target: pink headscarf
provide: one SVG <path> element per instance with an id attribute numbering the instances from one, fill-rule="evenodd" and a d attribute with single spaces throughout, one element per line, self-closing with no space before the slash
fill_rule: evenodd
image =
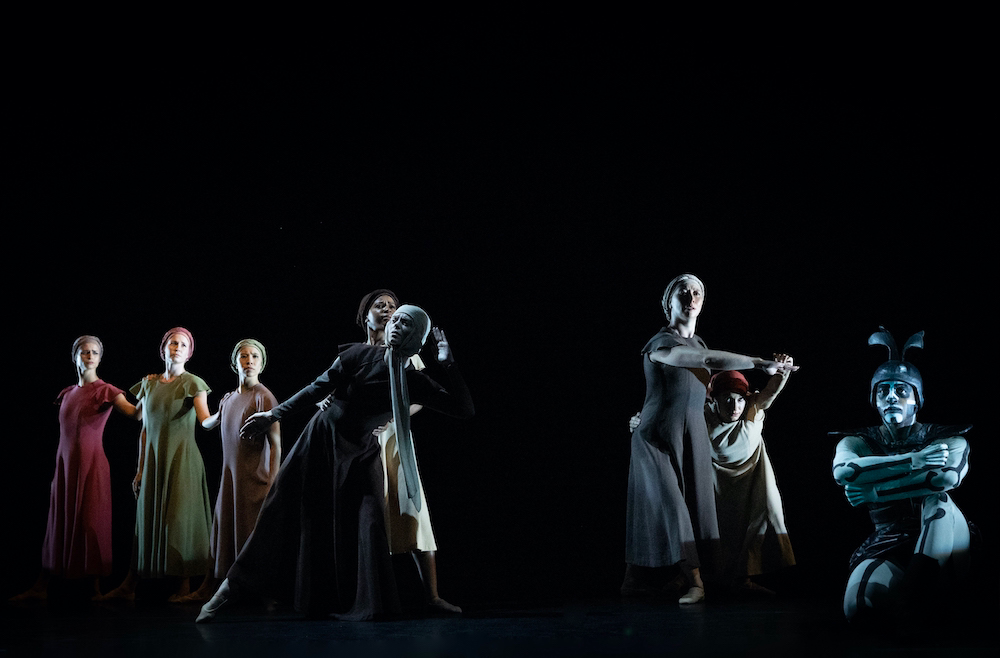
<path id="1" fill-rule="evenodd" d="M 189 346 L 188 359 L 192 358 L 194 351 L 194 341 L 193 336 L 189 330 L 183 327 L 178 326 L 167 331 L 162 338 L 160 346 L 160 357 L 163 357 L 164 350 L 170 337 L 175 334 L 183 334 L 188 340 Z"/>

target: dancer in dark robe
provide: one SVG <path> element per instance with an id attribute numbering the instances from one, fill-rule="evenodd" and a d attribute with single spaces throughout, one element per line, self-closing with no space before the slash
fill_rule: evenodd
<path id="1" fill-rule="evenodd" d="M 435 328 L 444 387 L 408 364 L 430 333 L 430 320 L 421 308 L 405 304 L 397 309 L 386 328 L 385 345 L 356 344 L 343 351 L 330 368 L 312 383 L 273 410 L 253 415 L 244 426 L 244 436 L 256 435 L 281 418 L 306 409 L 315 410 L 315 404 L 334 391 L 335 401 L 315 414 L 287 456 L 260 513 L 256 528 L 214 597 L 202 607 L 198 622 L 210 621 L 227 602 L 256 595 L 289 602 L 309 617 L 333 616 L 347 620 L 371 620 L 401 611 L 384 524 L 383 470 L 378 440 L 372 431 L 395 416 L 401 437 L 409 437 L 409 401 L 455 417 L 470 418 L 474 412 L 471 397 L 455 364 L 444 333 Z M 412 450 L 400 445 L 402 459 L 412 461 Z M 416 506 L 420 506 L 419 489 L 408 494 Z"/>

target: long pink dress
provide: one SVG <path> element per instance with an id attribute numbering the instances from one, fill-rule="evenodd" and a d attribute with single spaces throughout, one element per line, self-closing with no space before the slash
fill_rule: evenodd
<path id="1" fill-rule="evenodd" d="M 214 575 L 219 578 L 224 578 L 254 528 L 260 508 L 270 488 L 274 474 L 270 472 L 270 443 L 263 435 L 252 440 L 241 440 L 239 430 L 249 416 L 260 411 L 268 411 L 279 404 L 272 393 L 260 383 L 248 391 L 228 393 L 220 404 L 220 423 L 223 457 L 223 466 L 219 492 L 216 502 L 211 538 L 211 551 L 214 563 Z"/>
<path id="2" fill-rule="evenodd" d="M 42 549 L 42 567 L 55 575 L 70 578 L 110 575 L 112 565 L 111 504 L 110 469 L 103 447 L 103 432 L 113 406 L 112 401 L 124 391 L 97 379 L 82 386 L 74 385 L 66 388 L 59 395 L 56 402 L 59 406 L 60 438 L 56 458 L 56 467 L 50 490 L 50 503 L 46 534 Z"/>

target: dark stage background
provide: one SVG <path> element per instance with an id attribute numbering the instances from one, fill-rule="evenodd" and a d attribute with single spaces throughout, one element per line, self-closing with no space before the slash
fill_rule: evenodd
<path id="1" fill-rule="evenodd" d="M 96 333 L 107 346 L 101 377 L 124 389 L 161 367 L 156 348 L 165 329 L 183 324 L 196 336 L 190 369 L 211 384 L 210 408 L 237 382 L 226 361 L 237 339 L 256 336 L 270 352 L 263 382 L 283 400 L 329 365 L 337 344 L 362 337 L 353 319 L 361 296 L 375 287 L 390 287 L 447 331 L 478 408 L 471 422 L 419 414 L 412 426 L 438 538 L 441 594 L 463 605 L 614 594 L 622 579 L 625 494 L 629 455 L 628 418 L 640 408 L 644 391 L 640 347 L 664 323 L 658 300 L 669 278 L 692 270 L 708 285 L 699 334 L 713 347 L 759 355 L 786 350 L 801 366 L 770 413 L 766 434 L 799 564 L 782 585 L 789 591 L 840 599 L 849 554 L 870 531 L 865 512 L 851 509 L 829 475 L 834 443 L 826 432 L 876 423 L 867 401 L 869 377 L 887 353 L 865 341 L 883 323 L 902 341 L 926 329 L 926 349 L 910 354 L 927 380 L 922 422 L 973 423 L 971 471 L 955 498 L 986 537 L 985 591 L 996 601 L 995 445 L 991 329 L 993 198 L 985 193 L 995 143 L 986 139 L 986 103 L 973 43 L 953 51 L 832 50 L 827 55 L 708 57 L 706 52 L 634 45 L 628 48 L 505 49 L 503 58 L 456 52 L 400 58 L 381 68 L 364 54 L 304 49 L 258 57 L 230 51 L 154 56 L 88 49 L 71 57 L 38 49 L 15 83 L 7 220 L 8 424 L 3 505 L 5 597 L 27 587 L 36 575 L 58 434 L 54 397 L 75 379 L 69 348 L 78 334 Z M 114 480 L 116 583 L 127 567 L 134 511 L 131 491 L 138 425 L 113 416 L 104 437 Z M 214 497 L 220 459 L 217 433 L 199 434 Z M 286 454 L 306 418 L 284 423 Z"/>

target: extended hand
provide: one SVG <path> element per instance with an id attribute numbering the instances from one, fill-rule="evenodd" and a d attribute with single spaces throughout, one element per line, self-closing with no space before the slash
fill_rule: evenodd
<path id="1" fill-rule="evenodd" d="M 910 455 L 912 470 L 923 470 L 931 468 L 945 466 L 947 463 L 949 455 L 949 449 L 947 444 L 943 443 L 933 444 Z"/>
<path id="2" fill-rule="evenodd" d="M 783 377 L 787 377 L 792 371 L 798 369 L 794 365 L 794 361 L 791 356 L 783 353 L 778 353 L 773 355 L 774 362 L 787 366 L 784 369 L 778 370 L 776 374 L 779 374 Z"/>
<path id="3" fill-rule="evenodd" d="M 775 354 L 773 360 L 770 361 L 762 359 L 758 366 L 769 375 L 780 374 L 785 377 L 792 372 L 800 368 L 794 365 L 792 357 L 785 354 Z"/>
<path id="4" fill-rule="evenodd" d="M 240 430 L 240 438 L 244 440 L 250 440 L 264 433 L 274 420 L 269 412 L 259 412 L 250 416 L 243 425 Z"/>
<path id="5" fill-rule="evenodd" d="M 437 342 L 438 354 L 437 358 L 440 363 L 449 362 L 453 361 L 453 355 L 452 353 L 444 331 L 437 327 L 433 327 L 432 332 L 434 337 Z"/>

